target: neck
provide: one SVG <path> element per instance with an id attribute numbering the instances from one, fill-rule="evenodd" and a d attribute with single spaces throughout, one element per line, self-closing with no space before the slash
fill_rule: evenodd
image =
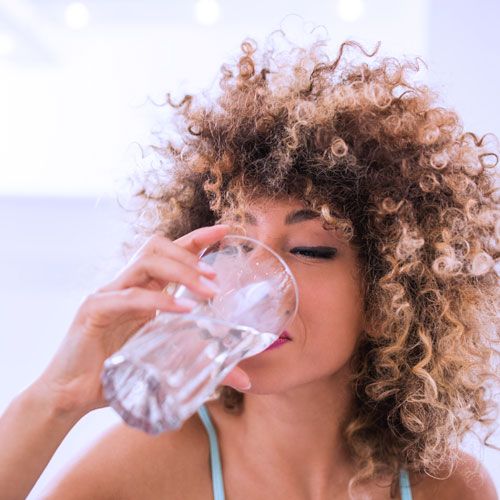
<path id="1" fill-rule="evenodd" d="M 294 388 L 278 394 L 245 394 L 244 411 L 238 418 L 238 426 L 241 431 L 236 433 L 237 449 L 244 450 L 245 466 L 250 467 L 261 480 L 273 483 L 288 484 L 291 490 L 304 493 L 304 498 L 319 498 L 328 497 L 328 491 L 342 491 L 347 484 L 353 468 L 343 444 L 341 429 L 352 403 L 352 395 L 348 381 L 349 372 L 346 367 L 333 376 Z"/>

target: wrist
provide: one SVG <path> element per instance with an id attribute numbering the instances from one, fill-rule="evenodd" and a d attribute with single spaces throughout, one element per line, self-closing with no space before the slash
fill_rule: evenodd
<path id="1" fill-rule="evenodd" d="M 71 426 L 77 423 L 88 411 L 72 404 L 59 392 L 51 389 L 43 380 L 39 379 L 24 390 L 18 397 L 18 403 L 37 416 L 53 421 Z"/>

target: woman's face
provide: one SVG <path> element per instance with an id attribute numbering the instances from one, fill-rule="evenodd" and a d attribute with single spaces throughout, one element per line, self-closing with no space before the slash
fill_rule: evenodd
<path id="1" fill-rule="evenodd" d="M 353 352 L 356 341 L 363 327 L 363 310 L 361 285 L 355 250 L 344 240 L 332 230 L 323 229 L 319 216 L 313 218 L 305 212 L 298 212 L 305 207 L 299 200 L 292 199 L 288 201 L 274 201 L 263 200 L 246 206 L 246 218 L 242 222 L 246 230 L 246 234 L 267 244 L 284 258 L 296 278 L 299 290 L 299 312 L 286 328 L 292 340 L 272 349 L 242 361 L 239 366 L 247 372 L 252 382 L 252 388 L 248 392 L 265 394 L 276 393 L 335 374 L 348 362 Z M 315 247 L 322 247 L 320 255 L 314 255 Z"/>

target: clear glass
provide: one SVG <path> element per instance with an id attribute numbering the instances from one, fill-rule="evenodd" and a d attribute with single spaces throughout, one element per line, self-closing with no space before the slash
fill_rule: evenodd
<path id="1" fill-rule="evenodd" d="M 202 300 L 183 285 L 176 285 L 173 292 L 174 297 L 187 297 L 199 303 L 190 313 L 170 313 L 158 311 L 156 317 L 145 325 L 118 351 L 105 361 L 101 377 L 105 398 L 126 423 L 151 434 L 177 429 L 207 400 L 229 372 L 242 360 L 259 353 L 275 341 L 295 315 L 298 307 L 298 291 L 295 278 L 284 260 L 266 244 L 252 238 L 236 235 L 228 235 L 203 251 L 200 259 L 210 264 L 217 272 L 216 283 L 222 291 L 209 300 Z"/>

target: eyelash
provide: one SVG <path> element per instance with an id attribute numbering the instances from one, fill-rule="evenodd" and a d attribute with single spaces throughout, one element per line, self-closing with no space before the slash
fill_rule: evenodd
<path id="1" fill-rule="evenodd" d="M 335 248 L 325 247 L 297 247 L 291 250 L 292 253 L 298 253 L 308 258 L 331 259 L 336 255 L 337 251 Z M 304 255 L 308 253 L 310 255 Z"/>

